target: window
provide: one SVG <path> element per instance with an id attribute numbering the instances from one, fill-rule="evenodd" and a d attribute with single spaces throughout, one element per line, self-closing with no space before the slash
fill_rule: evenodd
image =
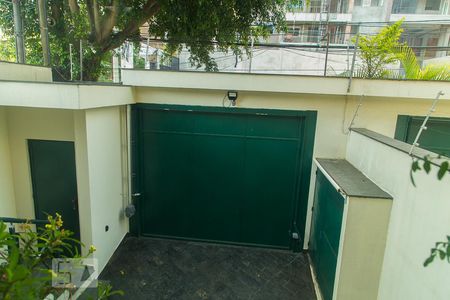
<path id="1" fill-rule="evenodd" d="M 371 0 L 371 5 L 369 6 L 376 7 L 381 6 L 383 5 L 383 1 L 381 0 Z"/>
<path id="2" fill-rule="evenodd" d="M 317 25 L 305 25 L 305 29 L 307 37 L 306 40 L 308 42 L 317 42 L 317 41 L 319 37 L 319 26 Z"/>
<path id="3" fill-rule="evenodd" d="M 355 6 L 362 6 L 362 0 L 355 0 L 354 5 Z"/>
<path id="4" fill-rule="evenodd" d="M 430 47 L 436 47 L 438 44 L 439 38 L 437 37 L 429 37 L 427 41 L 427 46 Z M 436 57 L 436 49 L 431 48 L 427 48 L 425 52 L 425 57 L 428 58 L 432 58 Z"/>
<path id="5" fill-rule="evenodd" d="M 417 6 L 417 0 L 394 0 L 392 8 L 392 13 L 395 14 L 414 14 L 416 10 Z"/>
<path id="6" fill-rule="evenodd" d="M 319 0 L 311 0 L 310 3 L 310 12 L 313 13 L 319 13 L 321 10 L 321 1 Z"/>
<path id="7" fill-rule="evenodd" d="M 440 0 L 426 0 L 425 10 L 439 11 L 440 7 Z"/>
<path id="8" fill-rule="evenodd" d="M 294 36 L 299 36 L 299 32 L 301 30 L 297 27 L 293 28 L 294 27 L 288 27 L 288 34 L 290 34 Z"/>
<path id="9" fill-rule="evenodd" d="M 420 140 L 420 147 L 434 152 L 440 154 L 450 157 L 450 118 L 441 118 L 431 117 L 427 123 L 427 130 L 423 131 Z M 399 115 L 397 121 L 395 135 L 395 139 L 411 144 L 413 143 L 420 128 L 424 120 L 424 117 L 415 116 Z"/>

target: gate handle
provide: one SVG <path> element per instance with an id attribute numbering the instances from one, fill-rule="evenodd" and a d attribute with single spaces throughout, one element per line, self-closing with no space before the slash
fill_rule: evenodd
<path id="1" fill-rule="evenodd" d="M 77 198 L 76 197 L 72 199 L 73 210 L 75 210 L 76 212 L 77 208 Z"/>

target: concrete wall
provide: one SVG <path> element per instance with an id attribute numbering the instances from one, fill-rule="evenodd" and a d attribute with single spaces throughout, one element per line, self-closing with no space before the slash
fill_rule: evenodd
<path id="1" fill-rule="evenodd" d="M 346 159 L 382 188 L 393 196 L 393 200 L 384 259 L 379 287 L 378 299 L 447 299 L 450 292 L 450 286 L 447 281 L 450 276 L 450 268 L 448 262 L 437 261 L 425 268 L 422 263 L 430 255 L 430 250 L 437 241 L 445 241 L 450 232 L 450 222 L 449 213 L 450 209 L 449 192 L 450 176 L 446 176 L 443 181 L 438 181 L 436 177 L 437 167 L 433 167 L 430 175 L 420 171 L 414 175 L 416 187 L 411 184 L 409 175 L 411 164 L 411 157 L 406 153 L 381 143 L 355 132 L 351 132 L 347 149 Z M 370 259 L 370 253 L 367 253 L 367 259 Z"/>
<path id="2" fill-rule="evenodd" d="M 264 73 L 307 75 L 323 76 L 325 65 L 325 49 L 297 49 L 293 48 L 289 49 L 277 48 L 257 47 L 252 51 L 253 55 L 250 68 L 250 58 L 245 54 L 236 62 L 236 57 L 230 53 L 220 52 L 215 52 L 211 55 L 215 60 L 218 66 L 218 70 L 222 72 Z M 331 50 L 328 57 L 327 66 L 327 76 L 333 76 L 338 75 L 343 73 L 351 68 L 352 51 L 348 51 L 348 58 L 342 50 L 337 54 Z M 205 68 L 198 69 L 189 63 L 190 52 L 184 51 L 179 54 L 180 64 L 180 70 L 196 70 L 200 71 Z"/>
<path id="3" fill-rule="evenodd" d="M 0 217 L 16 217 L 16 211 L 15 198 L 13 184 L 13 176 L 11 162 L 9 142 L 9 138 L 6 114 L 5 108 L 0 108 Z"/>
<path id="4" fill-rule="evenodd" d="M 47 108 L 66 109 L 87 109 L 92 108 L 118 105 L 131 104 L 133 99 L 132 88 L 128 86 L 100 84 L 99 85 L 89 84 L 25 82 L 11 81 L 0 81 L 0 106 L 25 107 Z"/>
<path id="5" fill-rule="evenodd" d="M 341 235 L 342 240 L 342 247 L 339 254 L 340 258 L 340 266 L 339 275 L 336 288 L 336 299 L 348 300 L 371 299 L 377 299 L 380 275 L 383 261 L 392 200 L 390 199 L 382 199 L 350 197 L 346 205 L 348 206 Z"/>
<path id="6" fill-rule="evenodd" d="M 10 148 L 12 168 L 14 177 L 14 185 L 17 216 L 23 218 L 34 218 L 34 205 L 33 200 L 27 139 L 57 140 L 64 141 L 74 141 L 73 112 L 68 110 L 45 109 L 27 108 L 7 108 L 7 119 L 9 135 Z"/>
<path id="7" fill-rule="evenodd" d="M 237 104 L 238 107 L 267 109 L 312 110 L 318 111 L 316 133 L 314 149 L 314 157 L 335 158 L 345 158 L 348 129 L 354 114 L 362 98 L 330 95 L 283 94 L 279 93 L 257 92 L 240 92 Z M 397 116 L 401 114 L 412 115 L 425 115 L 431 105 L 431 100 L 409 100 L 390 98 L 364 97 L 353 127 L 364 127 L 392 137 L 394 136 Z M 222 106 L 222 100 L 226 91 L 155 88 L 135 88 L 135 98 L 137 102 L 146 103 L 215 106 Z M 450 101 L 441 101 L 434 116 L 450 116 Z M 311 185 L 305 237 L 305 248 L 308 242 L 313 190 L 313 185 Z M 311 176 L 311 182 L 315 182 L 315 167 Z"/>
<path id="8" fill-rule="evenodd" d="M 52 72 L 50 68 L 43 67 L 30 65 L 5 62 L 0 61 L 0 80 L 10 80 L 27 81 L 52 82 Z"/>
<path id="9" fill-rule="evenodd" d="M 76 170 L 77 176 L 77 183 L 78 203 L 80 223 L 80 233 L 81 241 L 86 247 L 82 249 L 82 253 L 86 256 L 88 247 L 93 244 L 92 237 L 92 217 L 90 191 L 90 181 L 88 161 L 86 123 L 86 111 L 74 111 L 74 127 L 75 149 Z"/>
<path id="10" fill-rule="evenodd" d="M 124 201 L 124 196 L 122 190 L 122 168 L 120 107 L 111 107 L 87 110 L 85 114 L 86 129 L 87 161 L 88 165 L 90 209 L 92 243 L 97 249 L 93 256 L 99 260 L 100 271 L 102 270 L 117 247 L 125 235 L 128 231 L 128 219 L 123 215 Z M 108 225 L 109 230 L 105 231 Z"/>

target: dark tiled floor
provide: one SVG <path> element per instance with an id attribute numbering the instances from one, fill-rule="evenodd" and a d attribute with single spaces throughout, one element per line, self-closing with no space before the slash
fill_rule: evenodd
<path id="1" fill-rule="evenodd" d="M 124 290 L 126 299 L 266 299 L 270 300 L 281 299 L 316 299 L 306 255 L 302 253 L 254 248 L 160 239 L 139 238 L 127 238 L 118 249 L 101 275 L 101 279 L 110 281 L 114 288 Z"/>

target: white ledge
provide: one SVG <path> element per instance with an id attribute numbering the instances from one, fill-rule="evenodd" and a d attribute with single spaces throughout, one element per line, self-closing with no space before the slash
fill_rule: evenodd
<path id="1" fill-rule="evenodd" d="M 426 81 L 383 80 L 353 79 L 350 92 L 347 93 L 349 79 L 342 77 L 328 77 L 260 74 L 222 73 L 193 72 L 157 71 L 143 70 L 122 70 L 122 77 L 124 84 L 143 87 L 215 90 L 234 90 L 250 92 L 268 92 L 325 95 L 358 96 L 363 94 L 368 97 L 415 99 L 433 99 L 440 90 L 446 94 L 440 99 L 450 101 L 450 82 Z"/>
<path id="2" fill-rule="evenodd" d="M 45 108 L 76 109 L 84 109 L 129 104 L 134 103 L 132 89 L 133 87 L 116 85 L 107 85 L 52 83 L 47 83 L 8 81 L 0 81 L 0 106 L 38 107 Z"/>

